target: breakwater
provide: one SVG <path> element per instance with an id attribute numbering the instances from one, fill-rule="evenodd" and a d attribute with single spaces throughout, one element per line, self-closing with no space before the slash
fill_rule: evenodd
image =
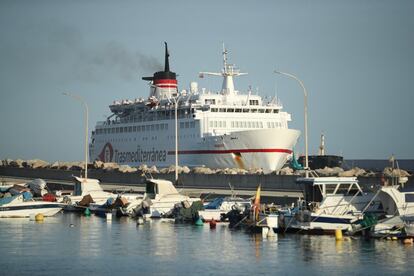
<path id="1" fill-rule="evenodd" d="M 183 173 L 179 174 L 179 178 L 178 187 L 204 189 L 221 189 L 230 190 L 230 185 L 236 190 L 255 190 L 260 183 L 263 191 L 302 191 L 302 187 L 295 183 L 298 176 L 294 175 L 254 174 L 200 174 L 189 172 L 191 173 Z M 78 170 L 64 170 L 41 168 L 34 169 L 32 168 L 19 168 L 2 166 L 0 169 L 0 176 L 20 177 L 31 178 L 41 178 L 51 180 L 72 181 L 73 176 L 79 176 L 81 172 Z M 145 175 L 139 172 L 133 172 L 125 173 L 117 171 L 107 171 L 100 169 L 91 169 L 87 171 L 89 177 L 98 179 L 103 183 L 109 183 L 115 185 L 122 185 L 143 186 L 145 182 L 145 178 L 151 176 Z M 374 191 L 381 182 L 381 176 L 359 176 L 358 180 L 365 191 Z M 154 178 L 160 178 L 174 181 L 175 173 L 158 173 L 151 175 Z M 414 179 L 411 175 L 405 187 L 414 189 Z"/>

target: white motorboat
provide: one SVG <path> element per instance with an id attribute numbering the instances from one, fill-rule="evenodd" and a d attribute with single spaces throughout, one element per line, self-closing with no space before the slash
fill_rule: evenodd
<path id="1" fill-rule="evenodd" d="M 140 213 L 145 216 L 150 217 L 161 217 L 165 214 L 171 211 L 177 203 L 184 203 L 189 206 L 195 201 L 200 201 L 200 198 L 193 198 L 179 193 L 171 181 L 159 179 L 147 179 L 146 184 L 146 191 L 142 200 L 138 200 L 131 202 L 131 206 L 127 207 L 129 211 L 127 212 L 132 212 L 135 214 Z M 132 210 L 134 205 L 137 206 Z"/>
<path id="2" fill-rule="evenodd" d="M 75 177 L 75 185 L 73 195 L 61 197 L 58 201 L 66 204 L 64 208 L 65 211 L 78 211 L 83 209 L 86 205 L 91 207 L 91 211 L 98 208 L 108 202 L 109 199 L 116 200 L 119 195 L 117 194 L 104 191 L 98 179 Z M 142 194 L 123 194 L 122 196 L 129 202 L 135 201 L 138 197 L 142 199 Z M 85 206 L 82 206 L 82 199 L 86 202 Z M 88 202 L 87 199 L 90 195 L 90 199 Z"/>
<path id="3" fill-rule="evenodd" d="M 298 231 L 307 231 L 319 233 L 328 233 L 333 232 L 337 229 L 348 231 L 352 230 L 352 226 L 363 218 L 363 211 L 367 209 L 374 209 L 378 207 L 378 203 L 372 200 L 374 195 L 371 193 L 368 194 L 363 192 L 355 177 L 317 177 L 313 178 L 298 178 L 297 183 L 304 186 L 305 200 L 301 200 L 297 207 L 293 210 L 284 214 L 284 223 L 286 228 Z"/>
<path id="4" fill-rule="evenodd" d="M 0 199 L 0 218 L 21 218 L 30 217 L 30 215 L 35 215 L 40 213 L 44 216 L 52 216 L 62 210 L 63 205 L 59 203 L 54 202 L 40 201 L 35 201 L 31 199 L 25 200 L 24 194 L 20 194 L 15 196 Z"/>
<path id="5" fill-rule="evenodd" d="M 385 217 L 376 223 L 371 233 L 375 236 L 391 235 L 400 232 L 405 229 L 406 234 L 412 236 L 414 232 L 412 232 L 414 224 L 414 191 L 410 191 L 401 187 L 409 180 L 405 177 L 395 178 L 395 182 L 387 183 L 379 189 L 376 196 L 381 203 L 381 209 L 378 210 L 383 213 Z"/>
<path id="6" fill-rule="evenodd" d="M 214 220 L 218 221 L 222 220 L 222 216 L 235 209 L 243 211 L 247 208 L 250 209 L 251 207 L 251 200 L 238 197 L 232 197 L 221 197 L 217 198 L 203 206 L 205 210 L 199 211 L 199 216 L 203 218 L 204 221 L 209 221 Z"/>

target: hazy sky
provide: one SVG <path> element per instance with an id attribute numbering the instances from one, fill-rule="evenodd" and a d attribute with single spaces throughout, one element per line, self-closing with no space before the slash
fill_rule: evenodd
<path id="1" fill-rule="evenodd" d="M 393 153 L 399 158 L 414 158 L 414 116 L 411 108 L 414 103 L 414 1 L 193 1 L 0 1 L 0 115 L 2 119 L 0 142 L 0 158 L 25 159 L 38 158 L 48 160 L 83 160 L 83 109 L 79 103 L 62 95 L 64 91 L 83 96 L 89 105 L 91 127 L 110 113 L 108 106 L 114 100 L 146 97 L 149 93 L 147 83 L 140 78 L 151 74 L 163 64 L 163 41 L 168 41 L 171 56 L 170 68 L 177 73 L 180 89 L 188 88 L 190 81 L 198 81 L 200 86 L 219 91 L 222 79 L 214 78 L 197 79 L 198 71 L 220 71 L 222 64 L 221 50 L 223 41 L 230 51 L 229 60 L 249 75 L 236 78 L 235 85 L 238 90 L 246 91 L 250 85 L 263 96 L 278 96 L 284 104 L 284 110 L 292 114 L 291 127 L 303 130 L 303 94 L 299 85 L 291 79 L 273 74 L 274 69 L 290 72 L 302 79 L 309 93 L 309 133 L 310 153 L 317 153 L 320 132 L 326 133 L 326 145 L 328 154 L 342 154 L 348 159 L 386 159 Z M 303 136 L 296 150 L 303 154 Z"/>

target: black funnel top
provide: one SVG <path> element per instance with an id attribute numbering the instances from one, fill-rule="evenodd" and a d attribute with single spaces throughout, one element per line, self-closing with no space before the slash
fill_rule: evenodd
<path id="1" fill-rule="evenodd" d="M 169 58 L 168 47 L 166 42 L 164 42 L 165 44 L 165 64 L 164 71 L 161 71 L 154 73 L 153 77 L 143 77 L 142 79 L 144 80 L 151 81 L 159 79 L 176 79 L 176 74 L 175 72 L 171 72 L 169 68 Z"/>

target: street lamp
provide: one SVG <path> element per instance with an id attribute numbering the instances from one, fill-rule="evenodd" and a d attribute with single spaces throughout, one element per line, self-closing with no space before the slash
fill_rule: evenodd
<path id="1" fill-rule="evenodd" d="M 178 114 L 177 116 L 178 110 L 178 102 L 181 96 L 179 96 L 175 98 L 173 96 L 172 99 L 174 100 L 175 112 L 175 180 L 177 183 L 178 179 Z"/>
<path id="2" fill-rule="evenodd" d="M 71 97 L 76 100 L 80 102 L 84 105 L 85 109 L 85 180 L 87 180 L 87 176 L 88 158 L 88 106 L 86 102 L 80 96 L 74 95 L 67 93 L 63 93 L 63 95 Z"/>
<path id="3" fill-rule="evenodd" d="M 303 90 L 304 96 L 304 122 L 305 142 L 305 175 L 307 179 L 309 177 L 308 148 L 308 133 L 307 114 L 307 109 L 308 111 L 307 102 L 307 96 L 308 94 L 306 89 L 303 83 L 299 78 L 292 74 L 275 70 L 274 73 L 283 75 L 291 78 L 295 80 L 299 83 Z"/>

